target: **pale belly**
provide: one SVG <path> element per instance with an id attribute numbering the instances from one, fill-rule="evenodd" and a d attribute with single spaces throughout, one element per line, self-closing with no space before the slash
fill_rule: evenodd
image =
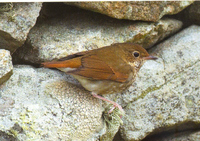
<path id="1" fill-rule="evenodd" d="M 95 80 L 87 79 L 81 76 L 73 75 L 82 85 L 86 90 L 102 95 L 103 94 L 110 94 L 119 93 L 123 91 L 129 87 L 132 83 L 133 82 L 135 77 L 132 76 L 134 75 L 130 75 L 130 77 L 129 77 L 127 82 L 122 82 L 124 83 L 112 81 L 106 80 Z"/>

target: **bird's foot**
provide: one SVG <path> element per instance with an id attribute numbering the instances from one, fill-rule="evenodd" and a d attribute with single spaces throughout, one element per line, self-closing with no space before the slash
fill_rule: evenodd
<path id="1" fill-rule="evenodd" d="M 113 104 L 112 102 L 113 106 L 109 111 L 108 114 L 112 113 L 113 111 L 116 107 L 122 112 L 124 112 L 123 108 L 117 103 Z"/>
<path id="2" fill-rule="evenodd" d="M 116 107 L 120 110 L 122 115 L 125 113 L 121 106 L 117 103 L 113 101 L 112 101 L 100 96 L 93 93 L 92 94 L 95 98 L 102 99 L 100 100 L 106 101 L 114 105 L 113 106 L 109 111 L 108 114 L 112 113 L 113 111 Z"/>

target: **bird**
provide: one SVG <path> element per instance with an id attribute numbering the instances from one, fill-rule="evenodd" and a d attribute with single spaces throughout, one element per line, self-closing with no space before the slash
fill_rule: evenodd
<path id="1" fill-rule="evenodd" d="M 41 63 L 42 66 L 46 68 L 56 68 L 66 73 L 71 75 L 78 80 L 83 87 L 87 90 L 90 91 L 93 96 L 107 102 L 111 103 L 114 107 L 108 112 L 111 113 L 115 107 L 124 112 L 121 106 L 117 103 L 113 101 L 107 99 L 99 95 L 109 94 L 120 93 L 129 88 L 134 81 L 139 70 L 146 60 L 156 60 L 157 57 L 152 56 L 140 45 L 132 43 L 116 43 L 109 46 L 107 46 L 96 49 L 75 53 L 59 59 L 48 62 Z"/>

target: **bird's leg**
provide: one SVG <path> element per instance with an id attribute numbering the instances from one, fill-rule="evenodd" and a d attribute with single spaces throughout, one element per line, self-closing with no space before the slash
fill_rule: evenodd
<path id="1" fill-rule="evenodd" d="M 120 105 L 119 104 L 105 98 L 98 95 L 94 93 L 91 94 L 96 98 L 100 99 L 104 101 L 106 101 L 114 105 L 114 107 L 109 110 L 108 114 L 111 113 L 112 113 L 112 112 L 115 108 L 116 106 L 123 114 L 124 112 L 124 111 Z"/>

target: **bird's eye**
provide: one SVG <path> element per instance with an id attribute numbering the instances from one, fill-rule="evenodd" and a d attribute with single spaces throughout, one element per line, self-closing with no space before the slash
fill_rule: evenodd
<path id="1" fill-rule="evenodd" d="M 136 58 L 140 56 L 140 53 L 138 51 L 134 51 L 136 52 L 133 52 L 134 57 L 136 57 Z"/>

